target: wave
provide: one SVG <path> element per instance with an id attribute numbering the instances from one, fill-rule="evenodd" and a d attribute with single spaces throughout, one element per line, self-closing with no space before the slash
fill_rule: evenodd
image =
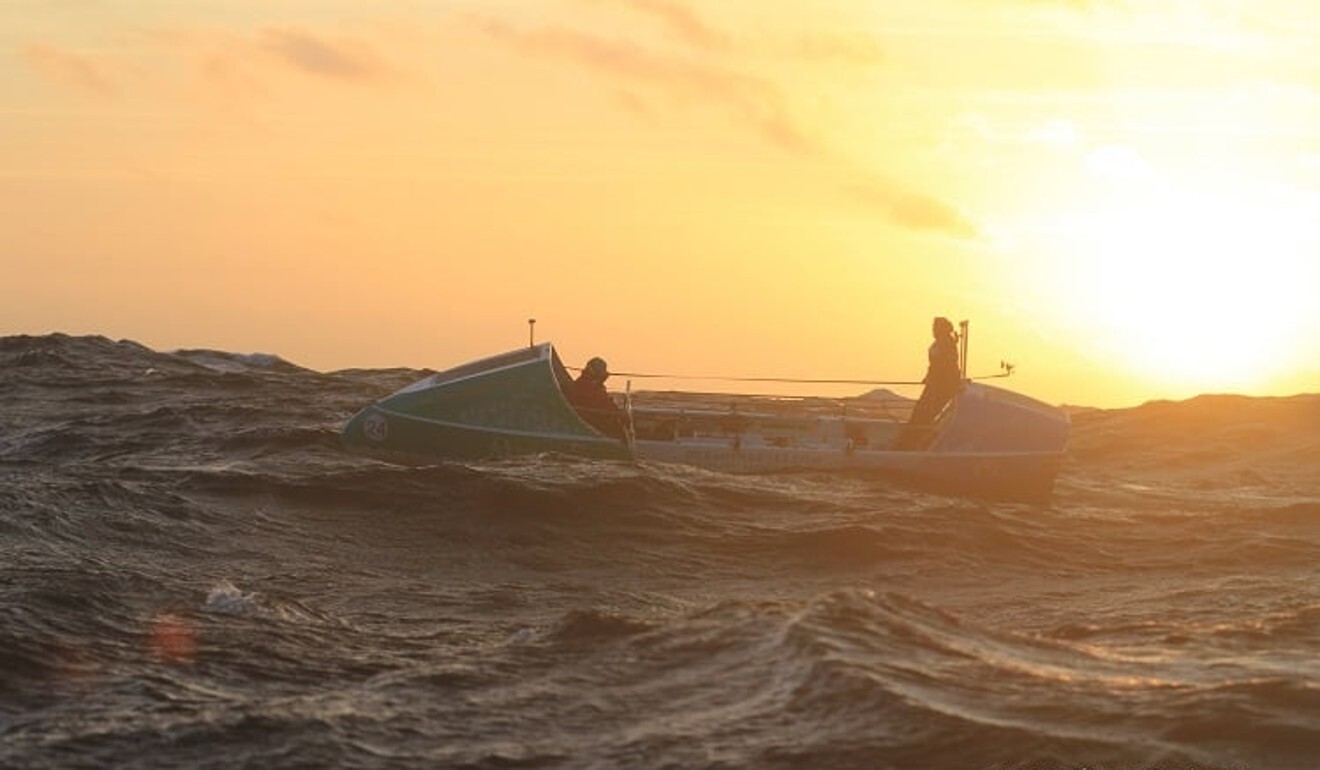
<path id="1" fill-rule="evenodd" d="M 1266 489 L 1316 495 L 1314 468 L 1320 466 L 1320 394 L 1304 394 L 1289 397 L 1201 396 L 1180 402 L 1151 402 L 1135 408 L 1116 410 L 1094 410 L 1074 415 L 1068 453 L 1076 470 L 1092 476 L 1103 475 L 1130 480 L 1147 480 L 1210 492 L 1243 488 Z"/>
<path id="2" fill-rule="evenodd" d="M 1196 726 L 1198 715 L 1217 713 L 1248 687 L 1270 690 L 1255 694 L 1277 704 L 1285 697 L 1309 702 L 1311 695 L 1282 683 L 1229 682 L 1206 687 L 1179 679 L 1176 668 L 1098 657 L 1075 645 L 987 629 L 907 595 L 844 589 L 801 602 L 725 602 L 661 623 L 598 614 L 566 616 L 553 633 L 537 638 L 533 645 L 571 648 L 539 659 L 558 661 L 534 681 L 496 703 L 516 711 L 522 701 L 558 697 L 563 731 L 589 731 L 595 710 L 648 714 L 628 729 L 624 740 L 594 748 L 607 757 L 660 752 L 684 762 L 676 735 L 738 766 L 873 766 L 879 757 L 902 766 L 1055 766 L 1061 757 L 1087 757 L 1101 766 L 1142 766 L 1154 759 L 1177 766 L 1217 767 L 1214 755 L 1256 745 L 1246 729 L 1218 734 L 1213 752 L 1204 750 L 1209 733 Z M 590 687 L 591 695 L 562 701 L 575 682 Z M 1299 734 L 1278 756 L 1301 759 Z M 740 738 L 750 733 L 776 735 L 776 740 L 749 744 Z M 1189 704 L 1173 707 L 1183 692 L 1195 694 Z"/>
<path id="3" fill-rule="evenodd" d="M 9 721 L 0 764 L 111 766 L 324 763 L 372 766 L 574 766 L 791 767 L 1304 767 L 1315 744 L 1317 621 L 1314 565 L 1320 557 L 1316 396 L 1267 399 L 1212 397 L 1076 414 L 1069 464 L 1048 504 L 970 502 L 912 490 L 861 474 L 800 473 L 747 478 L 676 466 L 537 455 L 502 461 L 396 466 L 344 453 L 337 430 L 354 409 L 421 375 L 410 369 L 315 372 L 276 358 L 194 350 L 163 353 L 102 337 L 0 337 L 0 535 L 7 551 L 0 588 L 0 713 Z"/>

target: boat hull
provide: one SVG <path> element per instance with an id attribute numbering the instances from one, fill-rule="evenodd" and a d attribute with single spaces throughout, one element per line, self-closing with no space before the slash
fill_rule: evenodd
<path id="1" fill-rule="evenodd" d="M 346 446 L 353 451 L 394 462 L 415 464 L 445 460 L 480 460 L 549 452 L 558 452 L 599 459 L 630 459 L 634 456 L 620 441 L 597 435 L 538 432 L 458 424 L 441 420 L 421 418 L 372 405 L 355 415 L 345 427 L 342 437 Z"/>
<path id="2" fill-rule="evenodd" d="M 936 423 L 921 429 L 925 434 L 920 452 L 890 449 L 909 428 L 893 416 L 866 416 L 863 402 L 850 403 L 839 414 L 821 410 L 820 404 L 795 411 L 774 400 L 751 400 L 718 408 L 707 405 L 655 407 L 628 411 L 637 436 L 618 439 L 600 433 L 581 417 L 564 395 L 570 377 L 548 344 L 487 358 L 432 375 L 360 411 L 346 423 L 342 436 L 348 449 L 391 461 L 414 464 L 443 460 L 472 461 L 553 452 L 592 458 L 680 464 L 721 472 L 743 474 L 818 471 L 882 475 L 946 493 L 1026 499 L 1047 498 L 1062 462 L 1069 421 L 1060 410 L 1012 392 L 971 382 Z"/>

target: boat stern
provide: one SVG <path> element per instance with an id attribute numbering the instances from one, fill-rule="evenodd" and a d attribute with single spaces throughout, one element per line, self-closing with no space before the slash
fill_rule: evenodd
<path id="1" fill-rule="evenodd" d="M 1070 419 L 1062 409 L 1012 391 L 980 383 L 968 383 L 954 404 L 952 414 L 928 449 L 933 452 L 1037 452 L 1062 454 L 1065 450 L 1070 429 Z"/>

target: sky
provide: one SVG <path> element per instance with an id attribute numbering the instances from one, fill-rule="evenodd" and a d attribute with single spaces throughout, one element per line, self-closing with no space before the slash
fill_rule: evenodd
<path id="1" fill-rule="evenodd" d="M 990 374 L 1013 362 L 1012 389 L 1055 403 L 1117 407 L 1214 391 L 1278 396 L 1320 389 L 1320 5 L 1278 0 L 817 0 L 801 4 L 748 0 L 422 0 L 376 3 L 341 0 L 8 0 L 0 6 L 0 273 L 8 294 L 0 310 L 0 334 L 99 334 L 164 350 L 194 348 L 273 353 L 312 369 L 399 366 L 441 368 L 527 344 L 529 317 L 570 365 L 600 354 L 619 372 L 906 381 L 922 378 L 933 316 L 971 321 L 969 374 Z"/>

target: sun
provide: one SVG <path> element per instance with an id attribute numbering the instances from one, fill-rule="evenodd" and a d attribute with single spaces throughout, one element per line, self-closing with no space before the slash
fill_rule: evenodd
<path id="1" fill-rule="evenodd" d="M 1067 218 L 1059 233 L 1066 253 L 1061 255 L 1056 285 L 1062 312 L 1079 325 L 1121 365 L 1156 383 L 1185 390 L 1249 389 L 1302 365 L 1304 329 L 1314 325 L 1320 239 L 1314 212 L 1280 192 L 1251 194 L 1242 189 L 1211 189 L 1151 182 L 1145 190 Z"/>

